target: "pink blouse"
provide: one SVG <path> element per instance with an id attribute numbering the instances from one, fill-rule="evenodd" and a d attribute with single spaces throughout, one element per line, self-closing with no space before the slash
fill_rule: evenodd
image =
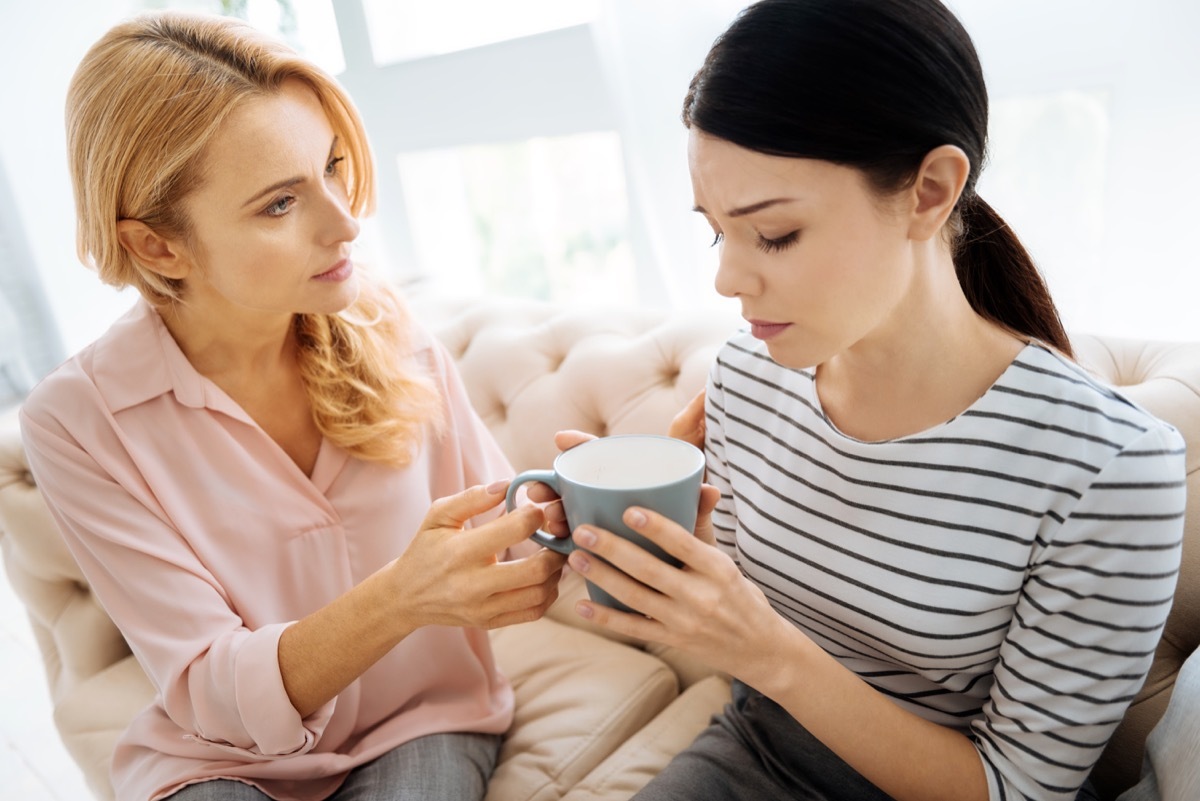
<path id="1" fill-rule="evenodd" d="M 425 331 L 414 332 L 417 360 L 439 385 L 449 414 L 445 435 L 427 440 L 411 466 L 399 470 L 359 460 L 324 440 L 311 478 L 226 394 L 192 367 L 152 307 L 141 301 L 100 339 L 56 370 L 31 393 L 20 414 L 31 469 L 73 554 L 105 609 L 117 623 L 158 694 L 135 718 L 115 748 L 111 773 L 119 801 L 158 799 L 206 777 L 240 778 L 282 801 L 311 801 L 331 794 L 354 768 L 417 736 L 446 731 L 504 732 L 512 721 L 513 692 L 494 664 L 486 631 L 427 626 L 409 636 L 341 694 L 305 719 L 297 715 L 284 690 L 277 658 L 278 638 L 288 625 L 329 603 L 403 552 L 434 499 L 512 475 L 512 468 L 473 409 L 447 352 Z"/>

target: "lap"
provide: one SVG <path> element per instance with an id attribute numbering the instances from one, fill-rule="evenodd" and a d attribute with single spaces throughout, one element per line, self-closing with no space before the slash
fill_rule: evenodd
<path id="1" fill-rule="evenodd" d="M 473 733 L 449 733 L 431 735 L 415 739 L 354 770 L 333 797 L 333 801 L 479 801 L 485 794 L 488 782 L 494 769 L 501 742 L 501 736 Z"/>
<path id="2" fill-rule="evenodd" d="M 757 801 L 764 798 L 789 798 L 807 801 L 886 801 L 890 798 L 821 743 L 773 701 L 735 681 L 732 701 L 690 747 L 678 755 L 634 797 L 635 801 L 673 801 L 697 798 L 710 798 L 728 801 Z"/>
<path id="3" fill-rule="evenodd" d="M 676 757 L 634 797 L 633 801 L 683 801 L 698 798 L 721 799 L 725 801 L 758 801 L 765 798 L 786 798 L 801 801 L 890 801 L 890 797 L 837 756 L 774 702 L 740 682 L 734 682 L 732 701 L 697 738 L 694 743 Z M 1076 801 L 1095 801 L 1096 797 L 1089 782 L 1080 790 Z"/>
<path id="4" fill-rule="evenodd" d="M 237 780 L 221 779 L 214 779 L 187 786 L 168 797 L 167 801 L 270 801 L 270 797 L 256 788 Z"/>
<path id="5" fill-rule="evenodd" d="M 483 798 L 499 752 L 501 736 L 472 733 L 447 733 L 430 735 L 412 740 L 351 771 L 343 785 L 330 797 L 330 801 L 478 801 Z M 188 786 L 169 797 L 169 801 L 270 801 L 270 797 L 256 788 L 237 780 L 216 779 Z"/>

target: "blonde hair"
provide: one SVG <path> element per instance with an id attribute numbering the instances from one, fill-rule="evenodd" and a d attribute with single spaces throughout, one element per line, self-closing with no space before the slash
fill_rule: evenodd
<path id="1" fill-rule="evenodd" d="M 350 210 L 356 217 L 370 212 L 374 198 L 373 162 L 362 122 L 351 100 L 335 80 L 283 44 L 234 19 L 170 11 L 144 13 L 112 28 L 86 53 L 69 86 L 66 109 L 68 152 L 77 213 L 77 251 L 82 263 L 95 268 L 103 282 L 119 287 L 133 286 L 156 308 L 184 299 L 185 283 L 158 274 L 138 262 L 118 241 L 117 221 L 134 218 L 170 238 L 187 238 L 190 229 L 181 201 L 201 183 L 205 148 L 231 113 L 247 100 L 277 93 L 288 79 L 303 81 L 317 96 L 342 147 Z M 299 365 L 316 424 L 325 436 L 360 458 L 401 466 L 409 462 L 426 426 L 441 423 L 441 399 L 431 381 L 403 356 L 410 351 L 408 316 L 399 298 L 383 283 L 367 278 L 354 305 L 337 315 L 299 314 L 293 323 L 300 347 Z"/>

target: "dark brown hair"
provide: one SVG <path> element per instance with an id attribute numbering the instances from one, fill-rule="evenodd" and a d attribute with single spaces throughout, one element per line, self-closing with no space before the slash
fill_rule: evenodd
<path id="1" fill-rule="evenodd" d="M 1020 335 L 1040 340 L 1071 356 L 1071 347 L 1043 278 L 1027 251 L 1002 218 L 976 194 L 975 186 L 986 157 L 988 97 L 980 63 L 970 37 L 955 16 L 937 0 L 761 0 L 744 10 L 716 41 L 692 81 L 683 106 L 683 123 L 745 148 L 771 155 L 825 160 L 859 169 L 882 196 L 910 187 L 926 154 L 945 143 L 962 148 L 970 162 L 970 175 L 950 223 L 956 272 L 967 300 L 977 313 Z"/>

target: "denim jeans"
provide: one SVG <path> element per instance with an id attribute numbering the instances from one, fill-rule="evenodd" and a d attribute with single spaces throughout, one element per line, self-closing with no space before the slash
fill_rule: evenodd
<path id="1" fill-rule="evenodd" d="M 488 781 L 494 769 L 502 738 L 498 735 L 467 733 L 433 734 L 412 740 L 375 759 L 352 770 L 343 785 L 329 797 L 329 801 L 480 801 L 485 794 Z M 236 780 L 215 779 L 187 786 L 169 797 L 169 801 L 269 801 L 270 797 L 252 786 Z"/>

